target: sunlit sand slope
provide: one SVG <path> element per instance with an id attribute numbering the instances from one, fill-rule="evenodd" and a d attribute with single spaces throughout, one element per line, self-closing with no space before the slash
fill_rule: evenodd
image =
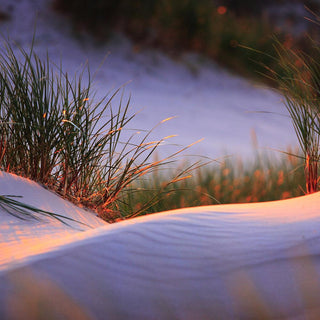
<path id="1" fill-rule="evenodd" d="M 2 208 L 0 208 L 0 270 L 9 266 L 12 262 L 14 263 L 23 259 L 37 254 L 41 252 L 45 252 L 67 241 L 65 238 L 73 234 L 82 235 L 84 230 L 90 230 L 100 226 L 106 225 L 106 223 L 94 214 L 78 207 L 68 202 L 34 182 L 11 174 L 5 173 L 0 171 L 0 195 L 7 195 L 22 196 L 22 198 L 13 198 L 19 201 L 43 210 L 56 213 L 74 220 L 64 220 L 67 224 L 61 222 L 52 218 L 48 218 L 44 216 L 38 216 L 40 220 L 31 219 L 23 220 L 9 214 Z"/>
<path id="2" fill-rule="evenodd" d="M 81 240 L 77 234 L 69 236 L 66 245 L 61 244 L 58 248 L 25 260 L 24 264 L 4 269 L 0 274 L 0 313 L 5 318 L 15 314 L 19 310 L 25 310 L 25 315 L 31 312 L 36 319 L 39 301 L 45 302 L 46 312 L 58 318 L 63 314 L 78 312 L 82 315 L 99 319 L 244 319 L 281 318 L 302 319 L 306 315 L 320 315 L 319 305 L 320 297 L 320 211 L 320 193 L 304 197 L 268 203 L 214 206 L 191 208 L 157 214 L 84 232 Z"/>

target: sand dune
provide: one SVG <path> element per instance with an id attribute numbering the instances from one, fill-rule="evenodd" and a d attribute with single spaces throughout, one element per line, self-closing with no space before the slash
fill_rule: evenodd
<path id="1" fill-rule="evenodd" d="M 30 196 L 24 200 L 31 200 L 32 194 L 37 191 L 37 204 L 51 209 L 57 204 L 69 216 L 91 224 L 96 228 L 81 231 L 66 226 L 51 219 L 41 223 L 33 221 L 20 221 L 1 212 L 1 232 L 0 313 L 5 320 L 20 310 L 32 314 L 32 318 L 37 317 L 37 304 L 42 298 L 49 313 L 55 318 L 75 312 L 97 319 L 257 319 L 265 315 L 270 318 L 286 318 L 299 319 L 319 311 L 320 284 L 319 280 L 320 254 L 320 197 L 319 193 L 294 199 L 264 203 L 210 206 L 183 209 L 165 212 L 110 225 L 105 225 L 94 216 L 78 209 L 35 184 L 8 174 L 1 174 L 0 191 L 13 185 L 15 190 Z"/>

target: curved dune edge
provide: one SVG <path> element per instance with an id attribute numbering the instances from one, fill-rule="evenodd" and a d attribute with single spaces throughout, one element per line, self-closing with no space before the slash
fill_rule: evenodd
<path id="1" fill-rule="evenodd" d="M 301 319 L 306 316 L 320 315 L 318 302 L 320 297 L 320 193 L 288 200 L 263 203 L 210 206 L 182 209 L 160 213 L 111 225 L 97 226 L 93 229 L 81 231 L 62 226 L 51 220 L 37 226 L 39 233 L 32 238 L 27 228 L 35 229 L 34 222 L 27 227 L 26 222 L 6 225 L 7 242 L 1 241 L 0 252 L 2 267 L 0 274 L 0 314 L 7 318 L 20 309 L 26 312 L 38 312 L 30 307 L 43 300 L 53 318 L 62 312 L 77 312 L 85 318 L 106 319 L 206 319 L 256 318 L 263 315 L 268 319 L 280 317 L 291 319 Z M 46 242 L 41 239 L 41 251 L 36 245 L 42 227 L 44 231 Z M 18 254 L 8 262 L 2 260 L 8 251 Z M 1 211 L 2 229 L 9 220 Z M 34 247 L 25 242 L 25 238 L 33 241 Z M 20 235 L 13 242 L 13 234 Z M 4 251 L 7 244 L 11 249 Z M 29 253 L 23 255 L 20 251 Z M 32 313 L 34 319 L 38 317 Z"/>
<path id="2" fill-rule="evenodd" d="M 35 182 L 18 176 L 0 171 L 0 195 L 8 195 L 23 196 L 17 200 L 40 209 L 59 214 L 77 221 L 77 222 L 66 220 L 67 224 L 64 224 L 52 218 L 41 216 L 37 216 L 42 220 L 21 220 L 7 213 L 4 209 L 0 208 L 0 270 L 13 266 L 18 262 L 38 254 L 49 251 L 68 242 L 71 235 L 76 235 L 80 238 L 86 230 L 93 230 L 99 227 L 107 225 L 107 223 L 100 219 L 93 213 L 80 208 L 67 201 L 64 200 L 55 194 L 47 190 Z"/>

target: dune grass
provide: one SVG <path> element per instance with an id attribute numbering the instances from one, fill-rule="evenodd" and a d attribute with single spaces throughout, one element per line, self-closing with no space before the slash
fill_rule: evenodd
<path id="1" fill-rule="evenodd" d="M 88 82 L 84 82 L 82 73 L 71 78 L 58 66 L 53 65 L 48 56 L 43 60 L 33 51 L 33 46 L 28 50 L 18 47 L 6 40 L 0 55 L 0 123 L 1 127 L 0 140 L 0 166 L 2 170 L 15 173 L 46 185 L 65 198 L 77 204 L 96 210 L 103 219 L 114 220 L 119 213 L 118 204 L 120 192 L 136 179 L 151 172 L 156 168 L 174 160 L 184 149 L 179 149 L 169 157 L 155 161 L 151 160 L 153 154 L 166 138 L 154 142 L 149 139 L 152 130 L 139 134 L 130 134 L 122 141 L 122 137 L 134 115 L 129 115 L 128 111 L 130 100 L 124 102 L 120 97 L 116 110 L 111 106 L 120 90 L 114 92 L 99 100 L 95 99 L 91 86 L 90 71 L 86 69 Z M 187 175 L 193 166 L 181 171 L 179 175 Z"/>
<path id="2" fill-rule="evenodd" d="M 134 182 L 132 188 L 132 193 L 123 192 L 122 197 L 124 201 L 120 207 L 122 214 L 131 217 L 136 215 L 135 210 L 141 214 L 147 214 L 166 210 L 203 205 L 210 205 L 234 203 L 245 203 L 278 200 L 300 196 L 306 194 L 303 157 L 296 156 L 298 150 L 288 149 L 286 154 L 269 152 L 257 153 L 255 159 L 244 162 L 240 157 L 228 157 L 194 171 L 191 177 L 168 185 L 165 179 L 165 174 L 159 170 L 152 175 L 151 179 L 139 179 Z M 163 196 L 159 199 L 158 190 L 162 190 Z M 145 204 L 154 202 L 152 206 L 144 208 Z"/>
<path id="3" fill-rule="evenodd" d="M 308 44 L 309 50 L 305 51 L 295 47 L 288 48 L 276 39 L 275 42 L 276 55 L 274 58 L 278 64 L 280 72 L 273 70 L 267 67 L 268 73 L 277 83 L 279 89 L 284 97 L 284 102 L 290 115 L 300 146 L 304 158 L 305 182 L 307 193 L 312 193 L 319 190 L 320 137 L 320 109 L 319 105 L 320 87 L 320 65 L 319 61 L 320 55 L 320 45 L 318 40 L 314 40 L 308 36 L 305 40 Z"/>
<path id="4" fill-rule="evenodd" d="M 185 163 L 181 161 L 175 164 L 175 169 L 165 169 L 167 163 L 172 168 L 172 164 L 186 148 L 179 149 L 169 157 L 157 160 L 157 150 L 167 138 L 152 141 L 148 138 L 154 129 L 138 135 L 136 131 L 130 134 L 129 125 L 135 114 L 129 114 L 130 99 L 124 103 L 122 98 L 115 100 L 121 89 L 110 93 L 100 100 L 95 99 L 91 86 L 90 71 L 86 69 L 88 81 L 84 81 L 84 73 L 77 74 L 72 78 L 62 71 L 62 67 L 53 65 L 48 56 L 42 60 L 34 51 L 32 46 L 27 51 L 5 41 L 0 57 L 0 168 L 5 171 L 12 172 L 39 182 L 45 185 L 73 203 L 95 210 L 103 219 L 112 222 L 145 214 L 182 207 L 211 204 L 262 201 L 282 199 L 301 195 L 311 190 L 302 188 L 303 166 L 300 159 L 292 156 L 293 152 L 289 151 L 283 160 L 258 153 L 252 163 L 245 163 L 233 158 L 227 158 L 203 167 L 203 162 Z M 7 208 L 9 202 L 16 208 L 22 203 L 7 197 L 0 200 Z M 30 215 L 31 209 L 21 206 L 21 213 L 26 212 Z M 112 103 L 117 103 L 117 109 L 112 108 Z M 57 212 L 55 216 L 61 218 Z"/>

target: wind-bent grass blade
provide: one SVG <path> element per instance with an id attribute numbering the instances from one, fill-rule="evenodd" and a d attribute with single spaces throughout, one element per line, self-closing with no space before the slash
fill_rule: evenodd
<path id="1" fill-rule="evenodd" d="M 71 218 L 51 212 L 40 209 L 37 208 L 24 203 L 14 199 L 15 198 L 22 198 L 18 196 L 8 195 L 0 195 L 0 207 L 10 214 L 18 218 L 23 220 L 28 219 L 34 219 L 38 220 L 41 215 L 50 217 L 55 219 L 59 221 L 64 224 L 68 225 L 68 221 L 76 222 L 77 223 L 88 226 L 88 225 Z"/>

